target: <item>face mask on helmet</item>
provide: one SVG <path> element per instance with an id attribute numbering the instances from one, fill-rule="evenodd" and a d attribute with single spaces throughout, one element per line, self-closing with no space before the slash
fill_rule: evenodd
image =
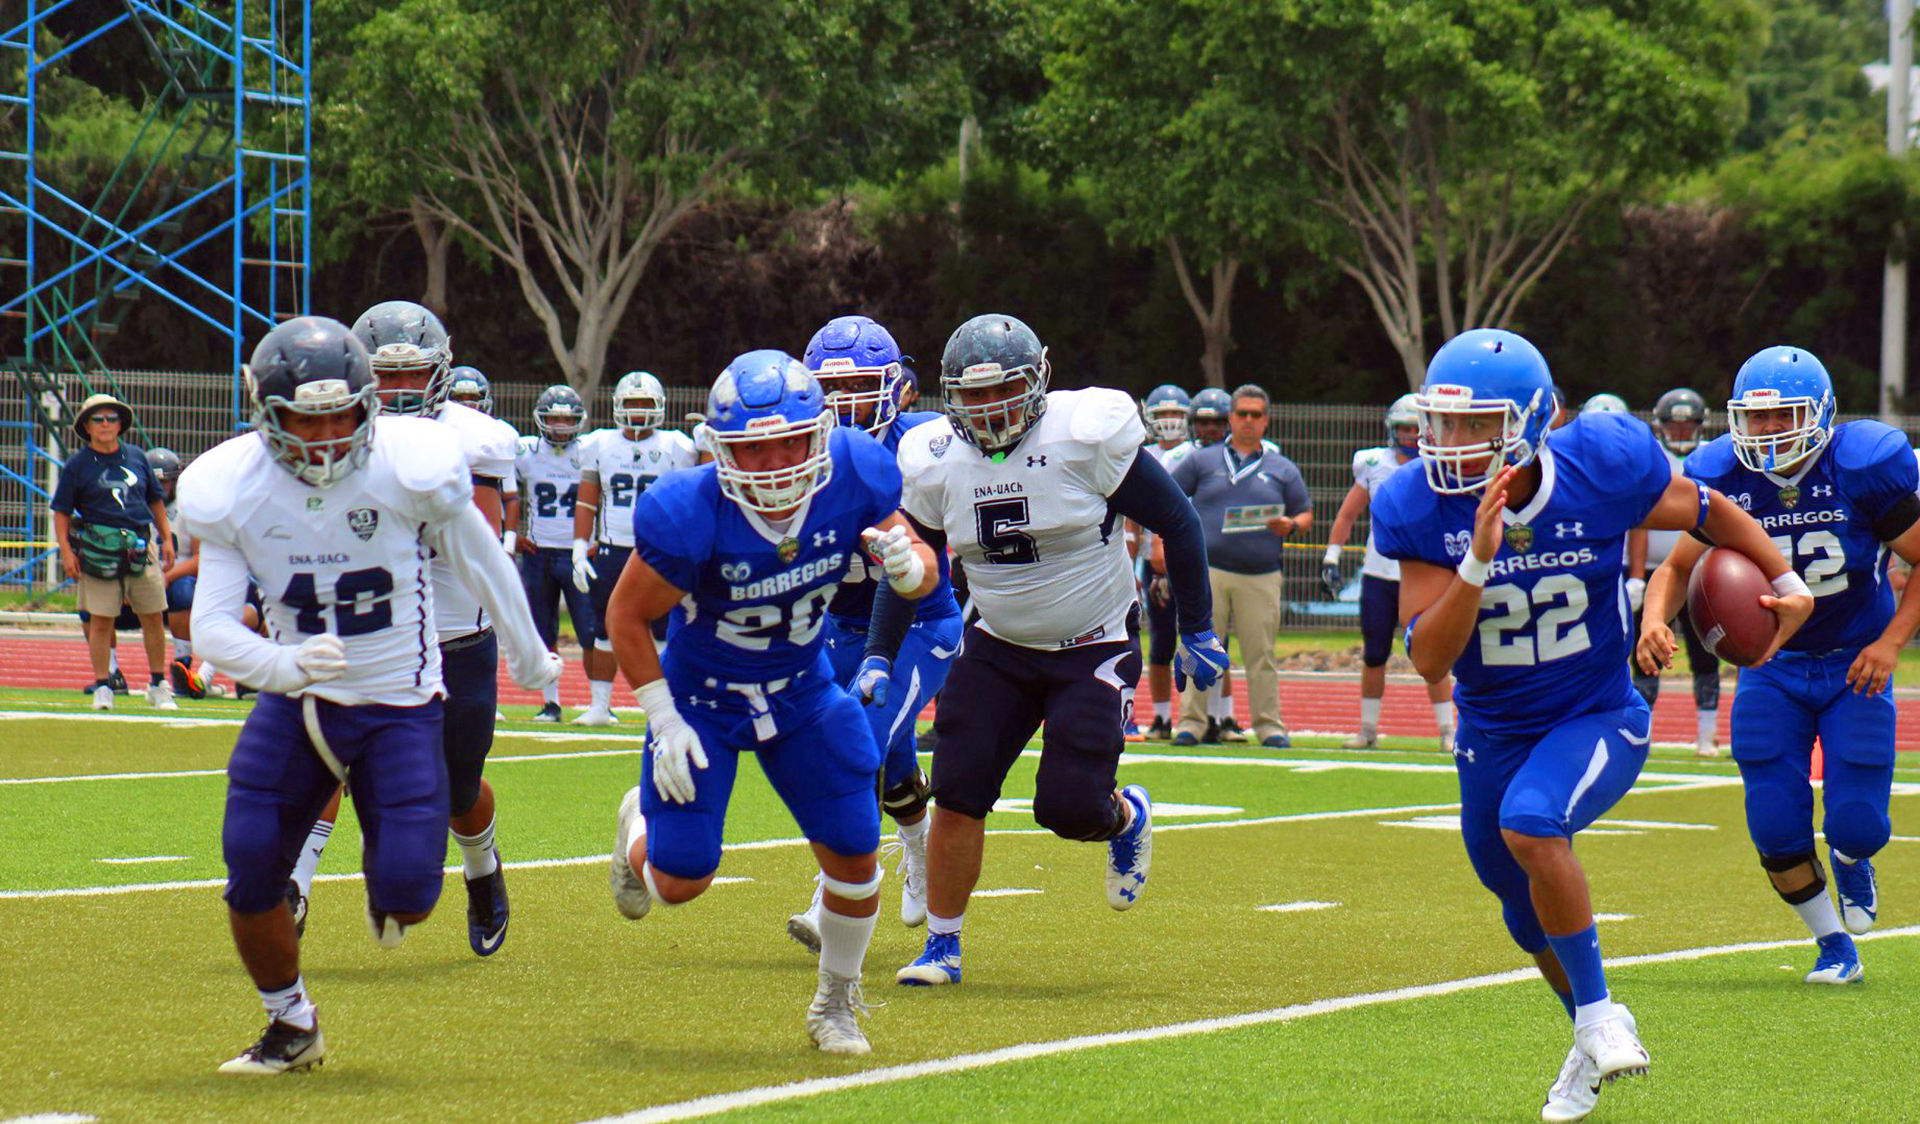
<path id="1" fill-rule="evenodd" d="M 901 364 L 894 363 L 879 367 L 859 367 L 852 358 L 837 356 L 821 360 L 814 374 L 826 396 L 827 405 L 836 415 L 836 424 L 859 427 L 876 436 L 886 429 L 898 415 L 900 396 L 904 379 L 904 369 Z"/>
<path id="2" fill-rule="evenodd" d="M 721 492 L 745 509 L 780 518 L 808 500 L 831 480 L 830 434 L 837 421 L 815 377 L 799 361 L 776 351 L 757 351 L 738 357 L 717 379 L 709 395 L 708 425 Z"/>
<path id="3" fill-rule="evenodd" d="M 616 401 L 613 412 L 617 425 L 626 430 L 645 431 L 659 427 L 664 421 L 666 411 L 664 401 L 647 394 L 636 394 Z"/>
<path id="4" fill-rule="evenodd" d="M 1417 453 L 1423 458 L 1429 483 L 1435 493 L 1466 494 L 1481 490 L 1499 467 L 1531 463 L 1539 449 L 1539 434 L 1556 410 L 1549 392 L 1537 392 L 1522 404 L 1506 398 L 1474 398 L 1471 388 L 1443 384 L 1426 386 L 1415 398 L 1414 406 L 1422 421 Z"/>
<path id="5" fill-rule="evenodd" d="M 1750 471 L 1780 473 L 1789 472 L 1828 443 L 1833 406 L 1831 397 L 1787 396 L 1772 388 L 1759 388 L 1727 403 L 1728 424 L 1737 458 Z"/>
<path id="6" fill-rule="evenodd" d="M 257 402 L 256 424 L 277 464 L 313 487 L 329 487 L 360 467 L 370 454 L 373 420 L 381 408 L 371 383 L 356 394 L 349 390 L 345 381 L 325 380 L 300 383 L 292 400 L 272 395 Z"/>
<path id="7" fill-rule="evenodd" d="M 1156 440 L 1169 443 L 1187 440 L 1189 432 L 1189 407 L 1174 401 L 1164 401 L 1147 406 L 1146 413 L 1148 425 Z"/>

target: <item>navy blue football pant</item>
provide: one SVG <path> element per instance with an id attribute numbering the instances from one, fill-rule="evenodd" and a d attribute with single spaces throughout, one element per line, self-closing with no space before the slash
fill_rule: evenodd
<path id="1" fill-rule="evenodd" d="M 493 741 L 498 689 L 498 641 L 495 633 L 490 629 L 478 634 L 449 641 L 441 645 L 442 673 L 447 695 L 444 704 L 443 750 L 448 774 L 451 817 L 457 818 L 472 810 L 480 795 L 482 772 Z"/>
<path id="2" fill-rule="evenodd" d="M 607 614 L 611 595 L 634 548 L 600 542 L 591 558 L 596 572 L 589 593 L 593 615 L 592 644 L 602 650 L 611 651 Z M 664 616 L 652 623 L 651 630 L 657 645 L 666 641 L 669 617 Z M 588 641 L 582 636 L 583 646 Z"/>
<path id="3" fill-rule="evenodd" d="M 1537 838 L 1569 838 L 1590 825 L 1629 792 L 1648 757 L 1651 712 L 1644 700 L 1624 682 L 1615 706 L 1572 717 L 1542 731 L 1494 736 L 1481 732 L 1462 709 L 1454 753 L 1462 800 L 1461 823 L 1467 853 L 1482 884 L 1499 898 L 1507 927 L 1516 944 L 1529 954 L 1538 954 L 1548 943 L 1532 904 L 1529 879 L 1502 837 L 1502 829 Z"/>
<path id="4" fill-rule="evenodd" d="M 1171 665 L 1175 655 L 1178 637 L 1175 605 L 1170 595 L 1164 602 L 1156 600 L 1151 594 L 1151 580 L 1141 589 L 1141 600 L 1145 604 L 1149 636 L 1147 662 L 1150 666 L 1166 667 Z"/>
<path id="5" fill-rule="evenodd" d="M 584 647 L 590 645 L 597 634 L 598 625 L 590 595 L 577 589 L 572 580 L 571 548 L 538 547 L 533 555 L 522 555 L 519 560 L 523 585 L 539 635 L 550 650 L 556 647 L 558 632 L 558 614 L 560 598 L 564 598 L 577 638 Z"/>
<path id="6" fill-rule="evenodd" d="M 886 705 L 862 707 L 876 742 L 884 751 L 883 789 L 891 789 L 911 779 L 918 768 L 916 718 L 930 699 L 941 691 L 960 643 L 962 627 L 958 613 L 935 620 L 915 619 L 894 658 Z M 836 682 L 849 689 L 864 657 L 867 637 L 866 623 L 852 618 L 830 617 L 826 629 L 826 648 Z"/>
<path id="7" fill-rule="evenodd" d="M 439 699 L 420 706 L 346 706 L 315 699 L 312 715 L 328 748 L 345 769 L 361 829 L 369 902 L 384 913 L 427 913 L 441 893 L 449 811 L 447 770 L 442 750 L 443 708 Z M 309 832 L 339 783 L 310 740 L 303 701 L 264 692 L 247 717 L 227 767 L 228 783 L 222 842 L 228 877 L 224 898 L 236 913 L 265 913 L 285 899 L 287 881 Z"/>
<path id="8" fill-rule="evenodd" d="M 1360 597 L 1360 624 L 1363 642 L 1363 664 L 1370 668 L 1383 667 L 1388 661 L 1396 633 L 1400 632 L 1398 599 L 1399 581 L 1363 574 Z"/>
<path id="9" fill-rule="evenodd" d="M 1884 847 L 1890 837 L 1889 798 L 1894 763 L 1896 709 L 1890 686 L 1877 695 L 1855 694 L 1845 681 L 1857 651 L 1848 650 L 1820 655 L 1783 652 L 1761 667 L 1740 671 L 1731 714 L 1731 751 L 1743 777 L 1749 833 L 1762 855 L 1785 857 L 1814 852 L 1811 750 L 1817 735 L 1824 753 L 1824 830 L 1828 843 L 1852 859 L 1868 858 Z"/>
<path id="10" fill-rule="evenodd" d="M 966 629 L 960 654 L 952 666 L 934 722 L 939 745 L 933 759 L 932 788 L 934 801 L 942 808 L 974 818 L 985 818 L 999 798 L 1006 775 L 1044 721 L 1045 729 L 1032 802 L 1035 822 L 1065 838 L 1088 841 L 1112 839 L 1125 821 L 1113 799 L 1114 783 L 1142 664 L 1134 638 L 1058 650 L 1031 649 L 999 640 L 976 624 Z"/>
<path id="11" fill-rule="evenodd" d="M 879 808 L 873 787 L 882 761 L 862 708 L 835 681 L 823 651 L 806 671 L 768 684 L 719 683 L 700 670 L 679 666 L 670 645 L 662 663 L 680 716 L 698 735 L 709 765 L 692 771 L 696 799 L 684 804 L 664 800 L 657 793 L 651 775 L 652 752 L 644 754 L 640 777 L 641 807 L 647 823 L 647 859 L 656 870 L 691 881 L 713 874 L 721 861 L 724 820 L 742 756 L 753 754 L 807 839 L 841 856 L 874 854 L 879 844 Z"/>

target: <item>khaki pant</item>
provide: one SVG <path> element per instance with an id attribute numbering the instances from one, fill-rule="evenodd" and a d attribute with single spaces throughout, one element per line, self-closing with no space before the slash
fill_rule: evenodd
<path id="1" fill-rule="evenodd" d="M 82 572 L 76 582 L 78 607 L 93 615 L 111 619 L 118 616 L 124 603 L 131 606 L 137 616 L 165 611 L 166 593 L 156 543 L 149 542 L 149 563 L 141 574 L 124 576 L 116 579 L 101 579 Z"/>
<path id="2" fill-rule="evenodd" d="M 1210 570 L 1214 629 L 1224 639 L 1230 635 L 1237 639 L 1245 673 L 1252 736 L 1257 743 L 1288 731 L 1280 717 L 1274 645 L 1281 619 L 1282 572 L 1246 576 L 1215 568 Z M 1205 732 L 1207 719 L 1204 693 L 1190 689 L 1182 693 L 1179 730 L 1199 737 Z"/>

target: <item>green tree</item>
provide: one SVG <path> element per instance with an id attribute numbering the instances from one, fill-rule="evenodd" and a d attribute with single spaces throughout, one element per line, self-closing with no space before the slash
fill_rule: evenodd
<path id="1" fill-rule="evenodd" d="M 363 0 L 332 0 L 363 15 L 349 33 L 351 59 L 327 105 L 327 121 L 352 153 L 353 194 L 420 211 L 509 267 L 567 381 L 587 393 L 604 377 L 608 345 L 658 247 L 699 206 L 727 189 L 790 197 L 848 180 L 857 166 L 898 158 L 908 109 L 925 105 L 924 74 L 899 79 L 913 28 L 908 0 L 782 0 L 744 5 L 721 0 L 411 0 L 369 8 Z"/>

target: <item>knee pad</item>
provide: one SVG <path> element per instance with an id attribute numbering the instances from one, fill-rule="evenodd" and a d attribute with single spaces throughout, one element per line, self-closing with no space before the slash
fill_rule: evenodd
<path id="1" fill-rule="evenodd" d="M 1812 867 L 1813 879 L 1808 886 L 1796 891 L 1781 891 L 1775 886 L 1776 893 L 1789 905 L 1798 905 L 1815 899 L 1826 891 L 1825 871 L 1816 854 L 1810 851 L 1785 855 L 1760 855 L 1761 865 L 1770 873 L 1779 873 L 1793 870 L 1804 864 Z"/>
<path id="2" fill-rule="evenodd" d="M 912 820 L 925 811 L 930 795 L 930 787 L 924 773 L 916 764 L 912 776 L 884 792 L 881 798 L 881 807 L 896 821 Z"/>
<path id="3" fill-rule="evenodd" d="M 1037 824 L 1063 838 L 1077 841 L 1092 842 L 1108 840 L 1117 835 L 1126 821 L 1116 793 L 1105 792 L 1091 798 L 1086 795 L 1063 796 L 1037 790 L 1033 803 L 1033 814 Z"/>
<path id="4" fill-rule="evenodd" d="M 369 905 L 368 910 L 368 921 L 374 939 L 381 949 L 391 950 L 400 947 L 410 926 L 402 924 L 386 912 Z"/>
<path id="5" fill-rule="evenodd" d="M 866 900 L 877 894 L 883 880 L 884 871 L 877 869 L 874 875 L 869 881 L 858 883 L 841 881 L 823 873 L 822 883 L 825 890 L 845 900 L 854 901 Z"/>
<path id="6" fill-rule="evenodd" d="M 1890 838 L 1891 828 L 1885 809 L 1863 801 L 1849 801 L 1827 807 L 1825 817 L 1827 841 L 1834 849 L 1855 860 L 1871 857 L 1883 848 Z"/>
<path id="7" fill-rule="evenodd" d="M 1703 711 L 1718 710 L 1721 686 L 1718 673 L 1698 673 L 1693 676 L 1693 689 L 1696 708 Z"/>

